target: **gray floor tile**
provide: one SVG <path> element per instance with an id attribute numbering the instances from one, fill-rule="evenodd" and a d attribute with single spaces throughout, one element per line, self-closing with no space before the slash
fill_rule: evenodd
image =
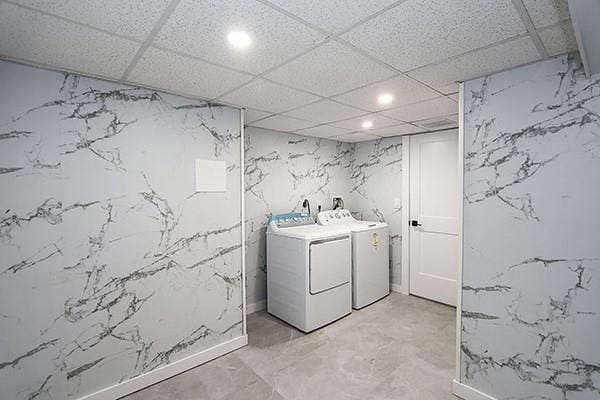
<path id="1" fill-rule="evenodd" d="M 248 319 L 249 346 L 131 395 L 122 400 L 222 400 L 226 399 L 263 400 L 330 399 L 369 400 L 404 399 L 434 400 L 456 399 L 451 393 L 451 384 L 454 372 L 455 320 L 455 309 L 419 298 L 393 293 L 388 297 L 333 324 L 306 335 L 263 311 L 250 315 Z"/>

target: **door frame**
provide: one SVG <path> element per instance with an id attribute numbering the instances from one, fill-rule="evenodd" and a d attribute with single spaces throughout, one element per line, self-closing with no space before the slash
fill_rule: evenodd
<path id="1" fill-rule="evenodd" d="M 462 284 L 463 262 L 463 226 L 464 220 L 463 216 L 464 170 L 464 114 L 463 110 L 464 98 L 464 84 L 460 82 L 458 101 L 458 172 L 459 198 L 458 217 L 459 221 L 458 236 L 458 243 L 460 247 L 458 253 L 457 294 L 456 317 L 456 345 L 454 385 L 460 385 L 460 350 L 462 325 L 461 321 L 462 309 Z M 411 135 L 404 135 L 402 139 L 402 208 L 401 212 L 402 218 L 401 249 L 401 285 L 395 285 L 392 289 L 408 296 L 410 292 L 410 231 L 408 222 L 410 218 L 410 149 Z"/>

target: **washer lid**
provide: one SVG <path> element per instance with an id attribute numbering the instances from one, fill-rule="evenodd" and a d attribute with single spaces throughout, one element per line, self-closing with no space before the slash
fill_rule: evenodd
<path id="1" fill-rule="evenodd" d="M 388 228 L 388 224 L 386 223 L 370 221 L 356 221 L 349 225 L 352 232 L 358 232 L 378 229 L 387 228 Z"/>
<path id="2" fill-rule="evenodd" d="M 348 235 L 351 229 L 347 226 L 323 226 L 314 224 L 316 225 L 310 225 L 282 228 L 268 231 L 269 234 L 281 236 L 290 237 L 306 240 L 310 240 L 326 238 L 343 235 Z"/>

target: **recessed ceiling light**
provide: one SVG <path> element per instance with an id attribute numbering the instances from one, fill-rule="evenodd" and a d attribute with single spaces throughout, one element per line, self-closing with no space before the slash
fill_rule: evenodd
<path id="1" fill-rule="evenodd" d="M 392 95 L 388 93 L 385 93 L 378 96 L 377 101 L 380 105 L 385 105 L 389 104 L 393 101 L 393 97 Z"/>
<path id="2" fill-rule="evenodd" d="M 369 120 L 366 120 L 362 122 L 361 126 L 365 129 L 369 129 L 373 127 L 373 122 Z"/>
<path id="3" fill-rule="evenodd" d="M 228 42 L 233 46 L 237 48 L 247 48 L 252 42 L 252 41 L 250 37 L 247 33 L 240 31 L 233 31 L 229 33 L 228 38 Z"/>

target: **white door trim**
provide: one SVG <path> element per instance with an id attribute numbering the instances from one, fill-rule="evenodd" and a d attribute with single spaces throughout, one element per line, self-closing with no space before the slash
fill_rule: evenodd
<path id="1" fill-rule="evenodd" d="M 462 308 L 462 286 L 463 264 L 463 251 L 464 247 L 463 240 L 463 228 L 464 220 L 463 211 L 464 203 L 463 199 L 464 187 L 464 99 L 464 83 L 460 83 L 459 88 L 459 102 L 458 107 L 459 111 L 458 118 L 459 125 L 458 132 L 458 160 L 459 164 L 458 168 L 459 200 L 460 201 L 458 211 L 459 219 L 458 242 L 460 247 L 458 253 L 457 297 L 456 316 L 456 341 L 455 376 L 455 382 L 460 384 L 461 356 Z"/>
<path id="2" fill-rule="evenodd" d="M 410 213 L 410 192 L 409 188 L 410 180 L 410 136 L 402 136 L 402 198 L 401 221 L 402 225 L 401 236 L 401 283 L 398 287 L 398 291 L 403 294 L 409 295 L 410 260 L 409 255 L 410 233 L 408 224 Z"/>

